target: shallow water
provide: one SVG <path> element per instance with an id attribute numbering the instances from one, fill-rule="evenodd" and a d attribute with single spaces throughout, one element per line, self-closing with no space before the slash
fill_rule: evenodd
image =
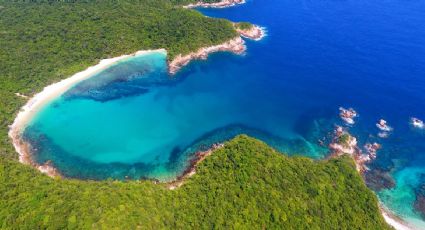
<path id="1" fill-rule="evenodd" d="M 205 14 L 215 17 L 224 17 L 234 21 L 248 21 L 267 27 L 268 37 L 258 42 L 247 41 L 248 51 L 244 56 L 222 53 L 214 54 L 206 61 L 194 61 L 172 78 L 166 74 L 165 54 L 157 53 L 127 60 L 79 84 L 43 109 L 34 119 L 25 131 L 25 138 L 32 143 L 37 161 L 42 163 L 50 159 L 66 176 L 95 179 L 116 178 L 153 178 L 168 180 L 181 173 L 190 157 L 196 150 L 206 148 L 213 143 L 226 140 L 240 133 L 248 133 L 289 154 L 301 154 L 316 158 L 325 157 L 328 151 L 318 144 L 318 140 L 329 135 L 335 124 L 341 124 L 338 115 L 338 106 L 353 107 L 361 114 L 350 131 L 360 140 L 360 145 L 375 140 L 383 145 L 376 160 L 369 168 L 389 171 L 396 181 L 396 188 L 382 190 L 377 193 L 386 206 L 416 225 L 422 225 L 421 216 L 413 209 L 417 188 L 424 184 L 425 166 L 425 132 L 410 127 L 408 123 L 411 116 L 425 119 L 425 81 L 423 71 L 425 67 L 425 1 L 307 1 L 279 0 L 257 1 L 233 8 L 200 10 Z M 385 139 L 377 137 L 376 120 L 385 118 L 395 130 Z"/>

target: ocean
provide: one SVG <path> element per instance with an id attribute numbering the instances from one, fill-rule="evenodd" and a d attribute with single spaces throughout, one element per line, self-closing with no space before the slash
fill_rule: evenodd
<path id="1" fill-rule="evenodd" d="M 359 141 L 359 147 L 370 141 L 382 144 L 375 161 L 368 165 L 370 171 L 388 175 L 394 180 L 392 187 L 379 182 L 368 183 L 386 207 L 415 226 L 425 228 L 418 203 L 425 194 L 425 131 L 413 127 L 408 123 L 411 117 L 425 118 L 425 1 L 388 1 L 334 1 L 252 0 L 240 6 L 222 9 L 198 9 L 207 16 L 225 18 L 234 21 L 248 21 L 266 28 L 267 36 L 260 41 L 246 40 L 247 52 L 241 56 L 223 52 L 210 55 L 207 60 L 193 61 L 174 76 L 167 75 L 166 56 L 160 52 L 127 59 L 79 83 L 43 108 L 30 122 L 24 132 L 24 138 L 32 144 L 35 160 L 41 164 L 49 160 L 67 177 L 98 180 L 110 178 L 121 179 L 147 179 L 171 180 L 182 172 L 195 152 L 243 133 L 256 137 L 288 155 L 302 155 L 317 159 L 325 158 L 330 150 L 318 140 L 328 141 L 336 125 L 344 125 Z M 340 106 L 353 108 L 360 114 L 353 126 L 346 126 L 338 116 Z M 393 129 L 387 138 L 380 138 L 375 124 L 383 117 Z"/>

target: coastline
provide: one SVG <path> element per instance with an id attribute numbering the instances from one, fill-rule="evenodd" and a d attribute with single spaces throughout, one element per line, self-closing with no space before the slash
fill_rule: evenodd
<path id="1" fill-rule="evenodd" d="M 216 45 L 201 48 L 194 52 L 184 55 L 179 54 L 172 60 L 168 62 L 168 70 L 171 75 L 176 74 L 180 69 L 188 64 L 193 60 L 203 60 L 207 59 L 208 55 L 215 52 L 224 51 L 233 53 L 239 55 L 243 54 L 246 50 L 245 41 L 241 38 L 243 37 L 251 40 L 258 41 L 264 38 L 266 34 L 265 29 L 254 24 L 250 29 L 246 30 L 242 30 L 235 27 L 235 30 L 240 34 L 232 39 L 231 39 L 226 42 Z"/>
<path id="2" fill-rule="evenodd" d="M 396 215 L 394 214 L 380 202 L 378 205 L 381 213 L 387 223 L 395 229 L 398 230 L 410 230 L 414 229 L 413 227 L 409 226 L 409 224 L 402 219 Z"/>
<path id="3" fill-rule="evenodd" d="M 38 164 L 32 160 L 30 149 L 30 145 L 23 140 L 22 139 L 22 133 L 27 124 L 42 107 L 59 96 L 79 82 L 89 78 L 95 74 L 111 66 L 124 59 L 149 54 L 155 52 L 166 52 L 165 49 L 159 49 L 157 50 L 150 50 L 138 51 L 132 54 L 101 60 L 98 64 L 87 68 L 87 69 L 77 73 L 68 78 L 62 80 L 47 86 L 40 92 L 31 97 L 27 102 L 20 110 L 9 130 L 8 134 L 12 141 L 14 147 L 19 156 L 19 162 L 32 166 L 52 177 L 60 176 L 59 172 L 54 168 L 50 162 L 47 162 L 43 165 Z M 17 92 L 16 96 L 20 95 Z"/>
<path id="4" fill-rule="evenodd" d="M 196 174 L 196 169 L 198 165 L 215 151 L 218 149 L 225 147 L 223 143 L 215 143 L 208 149 L 204 151 L 200 151 L 195 154 L 194 158 L 190 160 L 189 165 L 185 171 L 178 177 L 174 180 L 170 182 L 165 183 L 166 187 L 170 190 L 174 190 L 184 185 L 185 181 L 189 178 Z M 396 215 L 381 202 L 379 200 L 378 204 L 379 210 L 384 219 L 386 223 L 392 227 L 397 230 L 415 230 L 415 228 L 411 227 L 408 223 L 401 218 Z M 359 163 L 358 159 L 353 157 L 354 162 L 355 160 L 357 170 L 362 176 L 366 169 L 364 164 L 367 162 L 361 161 Z M 357 142 L 354 140 L 356 148 L 351 146 L 354 152 L 359 150 L 357 146 Z M 340 156 L 342 154 L 332 154 L 328 159 Z"/>
<path id="5" fill-rule="evenodd" d="M 47 162 L 41 165 L 33 161 L 30 150 L 31 148 L 30 144 L 26 142 L 22 139 L 22 133 L 27 124 L 38 111 L 45 105 L 65 92 L 79 82 L 89 78 L 99 72 L 115 64 L 120 61 L 137 56 L 149 54 L 155 52 L 160 52 L 167 53 L 166 49 L 158 49 L 154 50 L 144 50 L 138 51 L 132 54 L 101 60 L 99 63 L 60 81 L 47 86 L 40 92 L 31 97 L 19 94 L 19 92 L 15 93 L 16 96 L 28 99 L 27 103 L 21 108 L 12 125 L 10 125 L 8 134 L 16 151 L 19 156 L 19 162 L 30 165 L 51 177 L 62 177 L 58 171 L 51 162 Z M 194 52 L 184 55 L 179 55 L 167 63 L 168 67 L 168 73 L 172 76 L 191 61 L 197 59 L 206 59 L 210 53 L 221 51 L 226 51 L 238 54 L 242 54 L 246 51 L 246 47 L 241 35 L 221 44 L 201 48 Z M 254 28 L 262 32 L 254 32 L 255 36 L 247 37 L 254 40 L 262 38 L 263 33 L 261 28 L 255 26 Z M 255 37 L 260 35 L 261 37 Z"/>
<path id="6" fill-rule="evenodd" d="M 253 25 L 250 29 L 246 30 L 243 30 L 235 27 L 236 30 L 242 37 L 256 41 L 262 40 L 266 35 L 266 29 L 267 28 L 256 25 Z"/>
<path id="7" fill-rule="evenodd" d="M 233 6 L 241 4 L 243 4 L 247 1 L 243 0 L 222 0 L 222 1 L 214 3 L 210 3 L 198 2 L 194 4 L 190 4 L 185 6 L 182 7 L 184 8 L 195 8 L 199 7 L 206 8 L 224 8 Z"/>
<path id="8" fill-rule="evenodd" d="M 228 51 L 237 54 L 243 54 L 246 50 L 245 42 L 243 40 L 240 36 L 238 36 L 224 43 L 218 45 L 207 47 L 201 48 L 194 52 L 184 55 L 178 54 L 172 61 L 168 62 L 168 69 L 170 74 L 173 75 L 179 71 L 183 67 L 189 63 L 193 60 L 199 59 L 203 60 L 207 59 L 208 55 L 215 52 L 222 51 Z"/>
<path id="9" fill-rule="evenodd" d="M 208 149 L 204 151 L 200 151 L 196 152 L 194 158 L 190 160 L 189 165 L 185 171 L 179 176 L 174 180 L 170 182 L 167 182 L 166 185 L 168 189 L 173 190 L 182 186 L 187 179 L 195 174 L 197 165 L 202 162 L 205 158 L 209 156 L 216 150 L 224 147 L 224 143 L 217 143 L 215 144 L 214 144 Z"/>
<path id="10" fill-rule="evenodd" d="M 143 50 L 127 55 L 122 55 L 118 57 L 103 59 L 97 64 L 60 81 L 47 86 L 40 92 L 31 97 L 21 94 L 18 92 L 14 95 L 29 100 L 20 110 L 9 130 L 9 136 L 12 140 L 13 145 L 19 156 L 19 162 L 29 165 L 52 178 L 63 177 L 50 160 L 43 164 L 39 164 L 33 161 L 30 150 L 31 146 L 22 139 L 22 133 L 27 124 L 42 107 L 65 92 L 79 82 L 87 79 L 99 72 L 127 58 L 148 54 L 154 52 L 168 52 L 164 49 L 158 49 L 154 50 Z M 255 25 L 247 30 L 243 30 L 235 28 L 239 35 L 221 44 L 200 48 L 195 52 L 184 55 L 179 54 L 172 60 L 167 62 L 168 69 L 168 73 L 172 75 L 176 74 L 181 68 L 187 65 L 193 60 L 206 60 L 209 54 L 222 51 L 229 52 L 239 55 L 243 54 L 247 49 L 243 38 L 259 41 L 266 36 L 265 28 Z M 192 160 L 190 160 L 189 165 L 185 171 L 173 181 L 165 183 L 168 189 L 173 190 L 182 186 L 186 180 L 196 174 L 196 167 L 216 150 L 224 147 L 224 143 L 213 144 L 208 150 L 197 152 Z M 379 209 L 387 224 L 398 230 L 403 230 L 414 229 L 405 221 L 393 213 L 379 201 Z M 225 0 L 215 3 L 206 3 L 200 2 L 182 7 L 186 8 L 195 8 L 199 7 L 210 8 L 224 8 L 246 3 L 246 0 Z M 366 169 L 365 161 L 360 162 L 356 157 L 353 157 L 359 173 L 363 174 Z M 356 145 L 356 151 L 358 150 Z"/>
<path id="11" fill-rule="evenodd" d="M 332 141 L 329 145 L 331 152 L 327 159 L 335 158 L 345 154 L 349 155 L 355 163 L 356 169 L 363 178 L 364 182 L 365 180 L 364 174 L 369 168 L 365 165 L 376 158 L 376 151 L 381 147 L 378 145 L 370 144 L 370 148 L 365 147 L 368 153 L 362 153 L 362 150 L 358 147 L 358 143 L 356 138 L 354 137 L 341 127 L 338 125 L 334 131 L 335 136 Z M 408 223 L 398 216 L 390 211 L 382 202 L 379 202 L 378 205 L 380 211 L 387 224 L 391 226 L 397 230 L 408 230 L 413 229 Z M 346 136 L 346 139 L 341 137 Z M 345 139 L 342 142 L 341 139 Z"/>

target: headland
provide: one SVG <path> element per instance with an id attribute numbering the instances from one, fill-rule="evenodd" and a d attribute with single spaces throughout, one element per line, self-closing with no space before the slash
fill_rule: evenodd
<path id="1" fill-rule="evenodd" d="M 185 8 L 198 8 L 196 7 L 205 8 L 222 8 L 229 7 L 245 3 L 245 0 L 221 0 L 223 1 L 212 3 L 203 2 L 201 1 L 194 4 L 190 4 L 183 7 Z"/>

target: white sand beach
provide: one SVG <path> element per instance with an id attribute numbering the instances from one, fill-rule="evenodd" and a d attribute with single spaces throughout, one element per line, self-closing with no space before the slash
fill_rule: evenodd
<path id="1" fill-rule="evenodd" d="M 380 210 L 386 222 L 391 226 L 397 230 L 411 230 L 416 229 L 410 226 L 404 221 L 400 218 L 398 217 L 394 214 L 387 208 L 381 203 L 379 204 Z"/>
<path id="2" fill-rule="evenodd" d="M 19 161 L 26 164 L 30 164 L 40 169 L 41 165 L 37 165 L 32 162 L 28 152 L 28 147 L 21 139 L 21 135 L 26 125 L 37 112 L 45 105 L 69 89 L 77 83 L 84 80 L 124 59 L 147 54 L 154 52 L 166 52 L 165 48 L 156 50 L 149 50 L 139 51 L 130 55 L 123 55 L 118 57 L 101 60 L 97 65 L 89 67 L 85 70 L 75 74 L 70 77 L 50 85 L 46 87 L 39 93 L 30 98 L 26 104 L 21 109 L 10 128 L 9 132 L 9 136 L 12 140 L 15 148 L 19 155 Z"/>

